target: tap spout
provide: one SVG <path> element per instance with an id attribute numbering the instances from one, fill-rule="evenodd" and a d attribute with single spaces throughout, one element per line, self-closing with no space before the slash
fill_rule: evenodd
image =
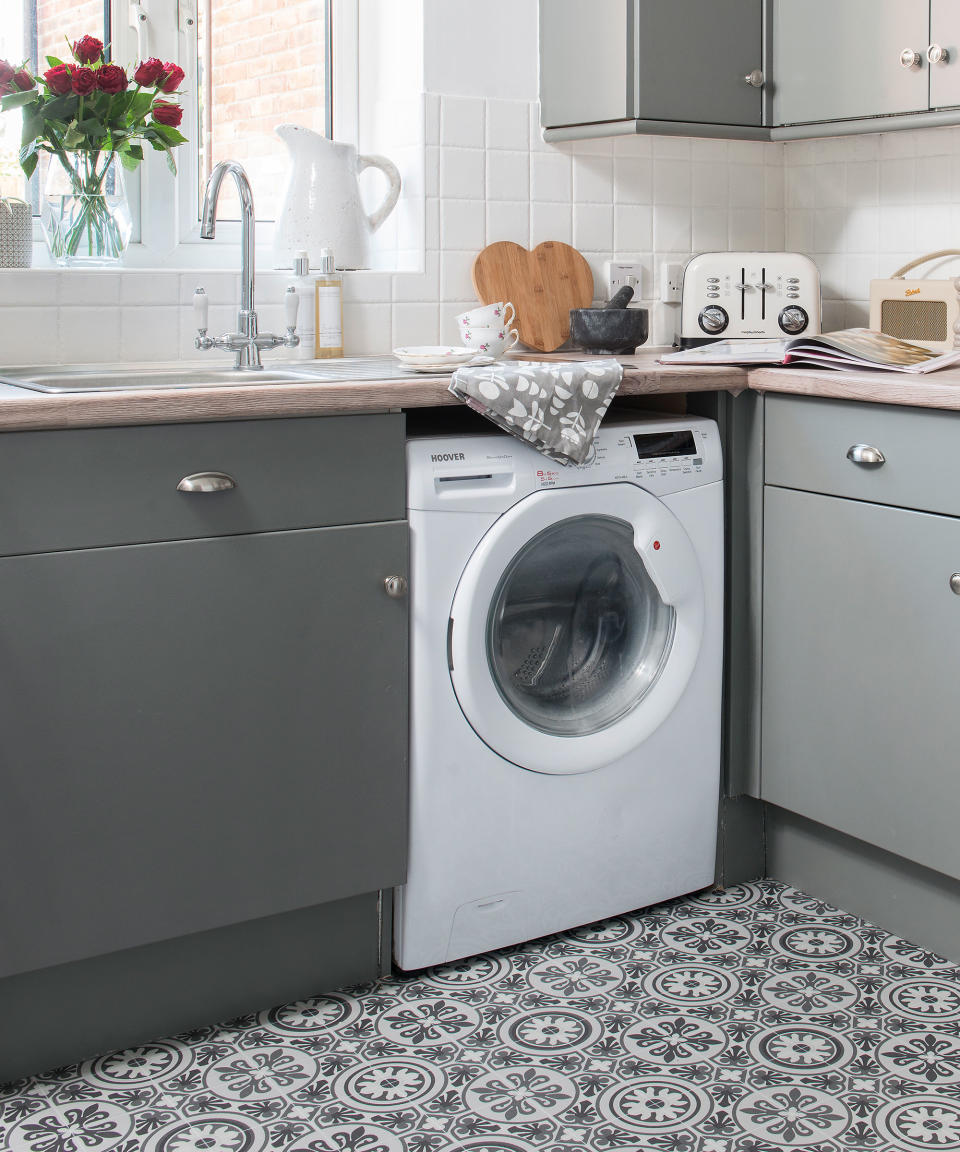
<path id="1" fill-rule="evenodd" d="M 233 177 L 237 187 L 241 205 L 241 260 L 242 278 L 240 312 L 254 313 L 255 259 L 254 255 L 255 235 L 255 219 L 252 189 L 244 168 L 237 161 L 227 160 L 217 164 L 211 173 L 206 185 L 201 216 L 201 238 L 212 240 L 215 236 L 217 203 L 223 179 L 228 174 Z"/>

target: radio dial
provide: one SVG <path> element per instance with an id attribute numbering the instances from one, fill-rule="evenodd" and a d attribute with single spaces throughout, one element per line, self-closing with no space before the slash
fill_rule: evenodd
<path id="1" fill-rule="evenodd" d="M 701 310 L 698 319 L 699 325 L 703 331 L 709 335 L 716 335 L 720 333 L 727 327 L 729 320 L 727 312 L 720 305 L 709 305 Z"/>
<path id="2" fill-rule="evenodd" d="M 781 310 L 778 318 L 780 327 L 787 335 L 797 335 L 807 327 L 809 318 L 805 310 L 797 305 L 791 305 Z"/>

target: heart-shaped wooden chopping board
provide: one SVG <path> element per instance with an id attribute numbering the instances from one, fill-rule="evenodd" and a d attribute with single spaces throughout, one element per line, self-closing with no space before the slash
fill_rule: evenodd
<path id="1" fill-rule="evenodd" d="M 481 304 L 512 301 L 516 311 L 515 325 L 524 344 L 541 351 L 552 352 L 561 346 L 569 337 L 569 311 L 573 308 L 590 308 L 593 297 L 593 276 L 589 264 L 577 250 L 562 242 L 543 242 L 531 251 L 514 242 L 502 241 L 486 246 L 475 259 L 472 273 L 474 287 Z"/>

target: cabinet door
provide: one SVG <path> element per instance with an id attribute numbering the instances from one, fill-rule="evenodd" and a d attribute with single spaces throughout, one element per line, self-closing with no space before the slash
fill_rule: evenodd
<path id="1" fill-rule="evenodd" d="M 745 76 L 763 66 L 762 0 L 638 0 L 637 115 L 642 119 L 756 126 L 761 124 L 762 103 L 761 90 L 746 83 Z"/>
<path id="2" fill-rule="evenodd" d="M 929 64 L 930 108 L 936 108 L 960 105 L 960 22 L 956 0 L 930 0 L 930 43 L 938 45 L 948 52 L 946 61 Z"/>
<path id="3" fill-rule="evenodd" d="M 633 42 L 631 32 L 631 0 L 539 0 L 540 89 L 541 125 L 548 127 L 629 119 L 633 117 Z"/>
<path id="4" fill-rule="evenodd" d="M 772 114 L 776 125 L 825 121 L 920 111 L 928 108 L 928 67 L 925 55 L 928 44 L 929 0 L 776 0 L 774 17 L 775 85 Z M 899 56 L 906 49 L 919 53 L 923 63 L 916 69 L 902 67 Z"/>
<path id="5" fill-rule="evenodd" d="M 0 976 L 301 908 L 397 884 L 404 879 L 406 844 L 406 602 L 385 595 L 384 576 L 407 573 L 407 526 L 397 522 L 3 558 L 0 562 L 0 648 L 3 670 L 0 715 Z"/>
<path id="6" fill-rule="evenodd" d="M 769 487 L 765 491 L 762 712 L 762 799 L 954 877 L 960 877 L 960 838 L 956 829 L 960 804 L 960 701 L 957 672 L 960 655 L 960 598 L 950 590 L 950 574 L 960 571 L 960 519 Z"/>

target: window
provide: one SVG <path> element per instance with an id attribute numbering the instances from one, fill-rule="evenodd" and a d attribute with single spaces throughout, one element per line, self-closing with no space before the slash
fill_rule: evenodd
<path id="1" fill-rule="evenodd" d="M 150 154 L 136 173 L 124 175 L 134 217 L 134 240 L 123 259 L 126 266 L 235 267 L 240 228 L 235 190 L 230 180 L 222 186 L 216 241 L 201 241 L 198 228 L 203 188 L 213 166 L 225 157 L 241 161 L 250 176 L 258 220 L 257 239 L 261 267 L 268 267 L 272 253 L 272 226 L 284 189 L 288 165 L 287 149 L 273 130 L 288 121 L 360 146 L 361 151 L 385 153 L 400 166 L 404 183 L 400 206 L 377 236 L 376 268 L 393 269 L 420 266 L 423 237 L 423 161 L 420 33 L 423 21 L 419 0 L 219 0 L 0 0 L 0 57 L 45 71 L 47 54 L 69 59 L 67 43 L 89 32 L 105 40 L 114 61 L 128 67 L 152 55 L 181 64 L 187 74 L 182 86 L 183 133 L 189 141 L 174 152 L 179 174 L 174 183 L 161 157 Z M 40 180 L 27 190 L 17 160 L 20 144 L 19 113 L 0 114 L 0 194 L 30 197 L 38 211 Z M 382 199 L 381 175 L 365 173 L 360 182 L 371 209 Z M 360 98 L 360 56 L 369 61 Z"/>

